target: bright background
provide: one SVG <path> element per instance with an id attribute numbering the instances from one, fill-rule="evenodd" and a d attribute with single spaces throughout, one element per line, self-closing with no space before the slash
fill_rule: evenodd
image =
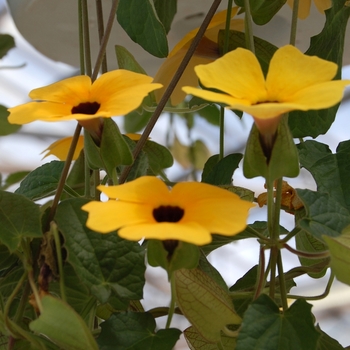
<path id="1" fill-rule="evenodd" d="M 10 107 L 28 101 L 27 95 L 30 90 L 78 73 L 78 57 L 77 34 L 74 26 L 76 17 L 75 0 L 9 0 L 17 25 L 26 39 L 17 30 L 4 0 L 0 0 L 0 33 L 7 33 L 15 36 L 16 46 L 0 63 L 0 104 Z M 72 134 L 76 124 L 75 122 L 50 123 L 35 122 L 22 127 L 18 134 L 0 137 L 0 172 L 5 176 L 10 173 L 23 170 L 31 170 L 54 159 L 53 157 L 42 159 L 41 152 L 57 139 Z M 313 302 L 313 311 L 322 329 L 345 346 L 350 344 L 350 335 L 348 331 L 350 324 L 350 288 L 336 281 L 329 297 L 323 300 Z M 258 243 L 252 239 L 220 248 L 210 255 L 210 260 L 220 271 L 230 286 L 248 270 L 258 262 Z M 211 3 L 211 0 L 178 0 L 178 11 L 169 38 L 171 48 L 188 31 L 199 26 Z M 154 75 L 161 63 L 161 59 L 153 58 L 128 39 L 122 29 L 116 25 L 114 29 L 108 56 L 108 60 L 111 68 L 117 68 L 112 46 L 116 44 L 126 46 L 134 55 L 150 76 Z M 228 111 L 226 121 L 226 136 L 225 145 L 227 153 L 243 152 L 252 121 L 248 115 L 239 120 L 233 113 Z M 350 138 L 349 117 L 350 119 L 350 90 L 348 89 L 338 113 L 336 121 L 326 136 L 318 137 L 319 141 L 327 143 L 334 151 L 339 142 Z M 169 291 L 165 273 L 160 269 L 147 269 L 148 284 L 145 292 L 146 308 L 158 306 L 161 300 L 167 306 Z M 255 28 L 260 36 L 280 46 L 288 43 L 290 10 L 286 5 L 267 27 Z M 317 34 L 323 26 L 324 17 L 312 8 L 312 20 L 303 21 L 299 24 L 297 45 L 302 51 L 307 49 L 310 36 Z M 218 130 L 198 117 L 192 135 L 193 139 L 202 138 L 213 154 L 218 152 Z M 291 289 L 293 294 L 316 295 L 323 293 L 328 278 L 317 280 L 302 277 L 295 280 L 299 287 Z M 235 185 L 242 186 L 255 190 L 257 195 L 264 191 L 262 179 L 245 180 L 239 168 L 234 175 Z M 169 126 L 169 115 L 163 114 L 151 135 L 153 140 L 165 144 L 165 131 Z M 292 186 L 302 188 L 315 188 L 314 182 L 309 174 L 303 171 L 298 178 L 288 180 Z M 176 117 L 175 122 L 175 129 L 182 142 L 189 143 L 184 118 Z M 168 173 L 170 179 L 175 181 L 185 178 L 189 171 L 176 164 Z M 297 259 L 293 255 L 283 251 L 285 271 L 297 265 Z M 266 220 L 265 208 L 256 208 L 251 213 L 250 222 L 257 220 Z M 350 64 L 350 33 L 348 29 L 347 41 L 344 59 L 344 64 Z M 282 217 L 282 225 L 290 229 L 293 225 L 293 217 L 285 213 Z M 343 78 L 350 79 L 350 66 L 343 66 Z M 123 118 L 115 118 L 119 125 L 123 127 Z M 179 319 L 174 319 L 182 328 L 186 325 Z M 177 349 L 187 349 L 186 344 L 178 344 Z M 90 13 L 94 17 L 94 6 L 91 0 Z M 91 25 L 93 30 L 97 26 L 93 18 Z M 40 53 L 36 49 L 46 54 L 50 59 Z M 224 0 L 221 9 L 227 5 Z M 110 5 L 110 0 L 103 2 Z M 28 39 L 36 48 L 29 44 Z"/>

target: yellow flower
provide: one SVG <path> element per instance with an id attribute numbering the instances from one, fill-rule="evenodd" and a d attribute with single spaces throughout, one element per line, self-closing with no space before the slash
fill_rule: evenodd
<path id="1" fill-rule="evenodd" d="M 49 156 L 49 155 L 53 155 L 57 157 L 59 160 L 64 161 L 66 160 L 70 146 L 72 141 L 72 137 L 66 137 L 56 141 L 46 148 L 42 153 L 47 152 L 44 156 L 43 158 L 45 158 Z M 81 151 L 84 147 L 84 138 L 83 136 L 79 136 L 78 142 L 73 156 L 73 160 L 76 160 L 78 158 Z"/>
<path id="2" fill-rule="evenodd" d="M 143 238 L 163 240 L 179 240 L 198 245 L 202 245 L 211 242 L 211 232 L 228 236 L 235 235 L 245 229 L 249 209 L 254 206 L 252 203 L 242 200 L 236 195 L 226 190 L 205 183 L 189 182 L 176 184 L 171 190 L 157 177 L 145 176 L 122 185 L 106 187 L 101 185 L 97 188 L 111 199 L 106 202 L 91 201 L 81 208 L 89 213 L 86 227 L 101 233 L 107 233 L 118 229 L 119 236 L 125 239 L 137 241 Z"/>
<path id="3" fill-rule="evenodd" d="M 101 75 L 97 80 L 92 83 L 90 77 L 86 76 L 77 76 L 66 79 L 44 87 L 32 90 L 28 96 L 36 102 L 31 102 L 9 109 L 10 114 L 8 118 L 9 122 L 15 124 L 26 124 L 37 120 L 54 122 L 57 121 L 76 120 L 81 121 L 105 117 L 120 116 L 128 113 L 140 106 L 144 97 L 150 92 L 163 86 L 160 84 L 153 84 L 151 77 L 141 74 L 125 70 L 119 69 Z"/>
<path id="4" fill-rule="evenodd" d="M 311 0 L 300 0 L 299 3 L 298 14 L 298 18 L 303 19 L 307 18 L 309 16 L 311 4 Z M 324 13 L 325 10 L 329 9 L 332 5 L 332 4 L 331 0 L 314 0 L 314 2 L 319 12 Z M 294 0 L 287 0 L 288 5 L 292 8 L 293 8 Z"/>
<path id="5" fill-rule="evenodd" d="M 209 101 L 227 104 L 228 108 L 240 110 L 252 115 L 261 134 L 273 134 L 276 129 L 281 115 L 292 110 L 313 110 L 331 107 L 341 100 L 345 86 L 350 84 L 350 80 L 341 80 L 331 81 L 336 74 L 338 68 L 336 64 L 319 58 L 315 56 L 306 56 L 290 44 L 277 50 L 271 60 L 266 80 L 256 57 L 251 51 L 239 48 L 226 54 L 221 58 L 210 64 L 197 66 L 195 70 L 201 82 L 205 87 L 222 91 L 222 93 L 210 91 L 192 87 L 183 87 L 185 92 Z"/>
<path id="6" fill-rule="evenodd" d="M 227 10 L 215 14 L 208 27 L 201 41 L 173 92 L 170 99 L 173 106 L 177 105 L 183 101 L 186 95 L 181 89 L 184 85 L 198 86 L 198 80 L 193 68 L 199 64 L 205 64 L 213 61 L 219 57 L 218 38 L 219 29 L 220 30 L 225 28 L 226 16 Z M 163 88 L 155 92 L 156 100 L 159 101 L 174 75 L 185 55 L 192 41 L 197 33 L 199 28 L 197 28 L 185 35 L 185 36 L 174 48 L 170 53 L 159 69 L 153 81 L 163 84 Z M 231 21 L 231 29 L 243 31 L 244 26 L 243 20 L 237 19 Z M 232 17 L 234 17 L 238 11 L 238 7 L 234 7 L 232 10 Z"/>

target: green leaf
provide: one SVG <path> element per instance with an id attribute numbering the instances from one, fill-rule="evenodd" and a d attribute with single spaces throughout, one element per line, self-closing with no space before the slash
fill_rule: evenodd
<path id="1" fill-rule="evenodd" d="M 24 273 L 23 267 L 19 265 L 15 267 L 11 270 L 3 277 L 1 278 L 0 289 L 0 294 L 3 300 L 8 298 L 16 287 L 19 281 L 22 277 Z M 14 316 L 15 309 L 10 310 L 14 312 L 12 316 Z"/>
<path id="2" fill-rule="evenodd" d="M 195 350 L 199 349 L 202 350 L 230 350 L 235 349 L 236 342 L 236 338 L 234 338 L 221 334 L 221 342 L 220 346 L 214 343 L 209 342 L 203 337 L 201 335 L 194 327 L 188 327 L 184 332 L 185 337 L 190 349 Z"/>
<path id="3" fill-rule="evenodd" d="M 145 145 L 143 149 L 147 156 L 148 157 L 149 167 L 154 174 L 156 175 L 160 174 L 163 169 L 168 168 L 172 166 L 174 161 L 171 152 L 165 147 L 155 142 L 148 140 Z"/>
<path id="4" fill-rule="evenodd" d="M 335 154 L 332 154 L 328 146 L 319 142 L 309 140 L 298 145 L 300 161 L 301 165 L 311 173 L 316 182 L 318 192 L 327 193 L 342 206 L 350 211 L 350 184 L 349 180 L 350 172 L 350 159 L 349 155 L 350 149 L 350 140 L 339 143 Z"/>
<path id="5" fill-rule="evenodd" d="M 168 55 L 168 46 L 166 32 L 158 17 L 152 0 L 120 0 L 118 5 L 117 14 L 117 19 L 119 23 L 133 41 L 139 44 L 148 52 L 156 57 L 163 58 Z"/>
<path id="6" fill-rule="evenodd" d="M 268 159 L 263 150 L 260 141 L 260 134 L 254 122 L 247 143 L 243 163 L 243 172 L 246 178 L 252 178 L 261 176 L 270 181 L 286 176 L 289 177 L 296 177 L 299 173 L 299 162 L 297 150 L 287 124 L 286 118 L 282 118 L 279 124 L 275 141 L 269 159 Z"/>
<path id="7" fill-rule="evenodd" d="M 135 159 L 126 181 L 130 181 L 142 176 L 146 175 L 149 168 L 149 161 L 147 156 L 143 149 L 140 153 L 137 158 L 138 159 Z M 128 137 L 124 135 L 123 136 L 125 141 L 128 145 L 131 152 L 135 152 L 134 151 L 136 145 L 136 142 L 132 140 Z M 125 167 L 119 167 L 118 170 L 121 174 Z"/>
<path id="8" fill-rule="evenodd" d="M 22 171 L 10 174 L 9 174 L 1 188 L 3 190 L 5 190 L 11 186 L 19 182 L 25 178 L 29 173 L 29 171 Z"/>
<path id="9" fill-rule="evenodd" d="M 328 249 L 327 245 L 322 242 L 318 239 L 313 236 L 302 230 L 295 236 L 296 248 L 301 251 L 313 253 L 324 251 Z M 329 259 L 310 259 L 302 257 L 298 257 L 303 267 L 304 266 L 310 266 L 327 260 Z M 325 263 L 325 267 L 319 272 L 314 273 L 310 272 L 307 274 L 311 277 L 316 278 L 320 278 L 324 276 L 328 268 L 328 267 Z M 297 216 L 299 211 L 295 215 Z"/>
<path id="10" fill-rule="evenodd" d="M 5 245 L 0 244 L 0 277 L 2 277 L 7 271 L 7 270 L 11 269 L 12 266 L 16 265 L 19 258 L 14 254 L 11 254 L 8 249 Z"/>
<path id="11" fill-rule="evenodd" d="M 147 124 L 149 120 L 152 116 L 152 112 L 149 112 L 143 109 L 141 114 L 137 111 L 133 111 L 124 116 L 124 127 L 125 131 L 129 133 L 133 133 L 141 131 Z"/>
<path id="12" fill-rule="evenodd" d="M 326 15 L 326 20 L 325 25 L 321 33 L 311 38 L 311 43 L 310 47 L 305 53 L 311 56 L 315 55 L 323 59 L 335 62 L 339 68 L 335 79 L 340 79 L 343 55 L 344 41 L 348 19 L 350 15 L 350 6 L 344 6 L 346 0 L 338 0 L 332 2 L 332 6 L 329 10 L 325 11 Z M 309 136 L 314 138 L 327 132 L 334 120 L 339 104 L 322 110 L 304 112 L 300 111 L 290 112 L 289 125 L 294 138 L 303 138 Z"/>
<path id="13" fill-rule="evenodd" d="M 0 106 L 0 136 L 3 136 L 11 134 L 17 132 L 21 127 L 21 125 L 11 124 L 9 123 L 7 118 L 8 118 L 9 113 L 7 110 L 7 108 L 1 105 Z M 0 33 L 0 57 L 1 55 L 1 37 L 2 35 Z"/>
<path id="14" fill-rule="evenodd" d="M 207 106 L 207 107 L 199 109 L 197 112 L 197 114 L 211 124 L 217 126 L 219 126 L 220 115 L 220 111 L 217 105 L 211 104 Z M 195 103 L 192 98 L 190 102 Z"/>
<path id="15" fill-rule="evenodd" d="M 63 349 L 78 350 L 98 350 L 98 347 L 91 333 L 86 325 L 79 315 L 67 304 L 60 300 L 51 296 L 44 296 L 41 300 L 43 308 L 42 312 L 38 319 L 30 323 L 29 328 L 33 331 L 45 335 Z"/>
<path id="16" fill-rule="evenodd" d="M 171 253 L 165 249 L 163 241 L 153 239 L 147 242 L 147 255 L 148 263 L 152 266 L 161 266 L 167 271 L 169 278 L 172 276 L 173 272 L 179 269 L 185 268 L 189 269 L 197 267 L 199 258 L 199 248 L 195 245 L 182 241 L 178 241 L 177 245 L 173 247 L 173 251 Z"/>
<path id="17" fill-rule="evenodd" d="M 41 215 L 39 206 L 21 195 L 2 191 L 0 191 L 0 242 L 6 245 L 8 249 L 12 252 L 19 246 L 22 238 L 29 237 L 42 237 L 41 222 Z"/>
<path id="18" fill-rule="evenodd" d="M 182 312 L 203 337 L 210 342 L 218 342 L 220 339 L 220 331 L 230 324 L 241 324 L 241 319 L 234 310 L 232 302 L 229 296 L 228 291 L 220 287 L 217 283 L 201 270 L 197 269 L 182 269 L 174 272 L 175 281 L 176 301 Z"/>
<path id="19" fill-rule="evenodd" d="M 265 40 L 261 39 L 257 37 L 254 37 L 255 54 L 261 66 L 263 72 L 266 77 L 269 67 L 270 61 L 272 57 L 278 48 L 274 45 Z M 232 30 L 230 30 L 229 35 L 229 40 L 228 51 L 236 50 L 234 49 L 238 48 L 247 48 L 246 45 L 245 35 L 243 32 Z M 224 46 L 225 36 L 225 30 L 220 30 L 218 36 L 218 43 L 221 56 L 222 55 Z"/>
<path id="20" fill-rule="evenodd" d="M 252 234 L 250 230 L 245 229 L 245 230 L 236 235 L 232 236 L 222 236 L 216 234 L 212 235 L 212 242 L 208 244 L 201 247 L 201 250 L 207 255 L 212 251 L 222 246 L 233 242 L 237 240 L 245 239 L 250 238 L 256 238 L 256 235 Z M 251 228 L 268 237 L 268 233 L 267 222 L 256 221 L 252 224 L 249 224 L 248 227 Z M 284 235 L 288 233 L 288 232 L 284 227 L 280 226 L 280 235 Z"/>
<path id="21" fill-rule="evenodd" d="M 129 147 L 122 134 L 121 134 L 117 125 L 111 118 L 105 118 L 100 145 L 97 145 L 89 133 L 85 133 L 84 138 L 84 149 L 86 154 L 86 158 L 90 168 L 93 169 L 104 169 L 110 178 L 114 179 L 115 170 L 118 165 L 130 165 L 134 161 Z"/>
<path id="22" fill-rule="evenodd" d="M 329 248 L 331 256 L 331 263 L 330 263 L 332 270 L 339 281 L 350 285 L 350 227 L 347 227 L 342 235 L 335 237 L 331 237 L 323 236 L 323 238 L 326 242 Z"/>
<path id="23" fill-rule="evenodd" d="M 242 154 L 235 153 L 237 154 L 231 154 L 227 156 L 220 160 L 219 159 L 219 155 L 215 155 L 209 158 L 204 167 L 202 175 L 202 182 L 214 185 L 227 185 L 232 183 L 232 179 L 234 171 L 238 168 L 239 163 L 242 158 Z"/>
<path id="24" fill-rule="evenodd" d="M 201 252 L 198 265 L 198 269 L 202 271 L 219 285 L 222 289 L 226 290 L 227 289 L 227 285 L 225 281 L 219 272 L 208 260 L 203 252 Z"/>
<path id="25" fill-rule="evenodd" d="M 115 50 L 117 58 L 119 68 L 128 70 L 146 75 L 148 74 L 146 72 L 136 60 L 134 56 L 124 47 L 119 45 L 115 45 Z"/>
<path id="26" fill-rule="evenodd" d="M 238 336 L 236 350 L 251 350 L 255 349 L 274 350 L 306 350 L 315 349 L 320 335 L 316 330 L 314 326 L 314 319 L 311 310 L 312 305 L 308 304 L 305 300 L 299 299 L 293 303 L 291 307 L 283 314 L 275 303 L 267 296 L 263 294 L 252 303 L 245 313 L 244 316 L 241 329 Z"/>
<path id="27" fill-rule="evenodd" d="M 258 266 L 256 265 L 249 269 L 243 277 L 239 278 L 233 286 L 229 289 L 231 292 L 253 292 L 255 288 L 258 274 Z M 247 297 L 238 298 L 232 293 L 232 299 L 236 312 L 242 317 L 249 306 L 253 299 L 253 293 L 250 295 L 245 296 Z"/>
<path id="28" fill-rule="evenodd" d="M 298 145 L 301 165 L 311 172 L 317 184 L 318 191 L 314 192 L 310 190 L 297 190 L 298 195 L 305 206 L 306 215 L 297 222 L 299 226 L 318 239 L 322 241 L 322 235 L 334 237 L 338 236 L 344 228 L 350 224 L 350 185 L 348 180 L 350 175 L 350 159 L 348 156 L 350 148 L 350 141 L 346 141 L 339 144 L 335 154 L 331 153 L 327 145 L 322 144 L 315 141 L 308 141 Z"/>
<path id="29" fill-rule="evenodd" d="M 263 25 L 269 22 L 286 2 L 286 0 L 249 0 L 250 5 L 250 9 L 253 21 L 259 25 Z M 235 3 L 240 7 L 244 8 L 245 2 L 244 0 L 235 0 Z"/>
<path id="30" fill-rule="evenodd" d="M 63 278 L 64 280 L 65 293 L 67 298 L 67 303 L 86 321 L 90 318 L 84 316 L 88 316 L 90 311 L 93 310 L 96 304 L 96 298 L 90 294 L 89 290 L 83 283 L 79 281 L 79 277 L 74 270 L 74 269 L 69 263 L 65 263 L 63 271 L 63 276 L 60 276 L 60 280 Z M 60 281 L 54 281 L 49 285 L 50 291 L 57 295 L 60 295 Z"/>
<path id="31" fill-rule="evenodd" d="M 62 172 L 64 166 L 64 162 L 60 161 L 52 161 L 52 162 L 44 164 L 28 174 L 21 183 L 19 188 L 14 192 L 33 200 L 37 200 L 51 195 L 56 191 L 58 182 Z"/>
<path id="32" fill-rule="evenodd" d="M 91 293 L 98 298 L 101 303 L 107 302 L 113 290 L 122 298 L 131 299 L 141 299 L 143 293 L 145 265 L 144 262 L 144 249 L 136 242 L 127 241 L 122 239 L 114 232 L 107 234 L 100 234 L 88 229 L 85 225 L 87 217 L 87 213 L 81 210 L 82 206 L 88 202 L 84 199 L 78 199 L 71 199 L 61 202 L 57 210 L 56 219 L 59 229 L 63 234 L 68 255 L 68 260 L 73 267 L 83 283 L 90 288 Z"/>
<path id="33" fill-rule="evenodd" d="M 11 35 L 5 34 L 0 34 L 0 59 L 4 57 L 10 49 L 11 49 L 15 47 L 15 43 L 14 39 Z"/>
<path id="34" fill-rule="evenodd" d="M 339 343 L 339 342 L 332 338 L 321 330 L 319 326 L 317 324 L 316 328 L 321 334 L 318 341 L 316 350 L 344 350 L 344 349 Z"/>
<path id="35" fill-rule="evenodd" d="M 168 1 L 160 0 L 153 0 L 154 2 L 154 6 L 158 16 L 165 29 L 166 33 L 168 33 L 171 28 L 171 24 L 175 15 L 177 11 L 177 0 L 166 0 Z"/>
<path id="36" fill-rule="evenodd" d="M 138 73 L 146 75 L 148 74 L 145 71 L 141 66 L 136 60 L 134 56 L 123 46 L 116 45 L 115 48 L 118 64 L 119 68 L 129 70 Z M 151 106 L 155 103 L 155 99 L 154 92 L 150 92 L 143 100 L 142 104 L 134 111 L 129 113 L 127 116 L 132 115 L 137 118 L 137 116 L 141 116 L 141 115 L 149 113 L 143 109 L 143 106 Z"/>
<path id="37" fill-rule="evenodd" d="M 101 334 L 97 340 L 100 350 L 132 350 L 172 350 L 180 336 L 181 332 L 180 330 L 173 328 L 159 330 L 155 333 L 156 325 L 154 318 L 148 313 L 135 312 L 115 313 L 106 321 L 101 324 Z"/>
<path id="38" fill-rule="evenodd" d="M 297 189 L 297 193 L 304 204 L 306 213 L 305 217 L 299 220 L 298 225 L 300 227 L 317 238 L 321 240 L 323 235 L 334 237 L 338 237 L 343 229 L 350 224 L 350 216 L 348 210 L 340 205 L 340 204 L 326 193 L 315 192 L 307 189 L 303 190 Z"/>

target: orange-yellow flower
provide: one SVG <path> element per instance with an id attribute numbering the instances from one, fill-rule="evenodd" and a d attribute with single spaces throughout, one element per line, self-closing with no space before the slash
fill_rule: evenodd
<path id="1" fill-rule="evenodd" d="M 315 56 L 307 56 L 291 45 L 287 45 L 277 50 L 271 60 L 268 72 L 265 78 L 260 65 L 256 57 L 251 51 L 240 48 L 230 52 L 212 63 L 195 67 L 196 72 L 203 86 L 222 91 L 217 92 L 191 87 L 183 87 L 185 92 L 209 101 L 227 104 L 230 109 L 240 110 L 252 115 L 259 130 L 263 134 L 273 134 L 277 127 L 280 116 L 285 113 L 294 110 L 314 110 L 327 108 L 333 106 L 342 99 L 344 87 L 350 84 L 350 80 L 332 80 L 336 74 L 338 67 L 335 63 L 327 61 Z"/>
<path id="2" fill-rule="evenodd" d="M 141 74 L 125 70 L 119 69 L 101 75 L 97 80 L 92 83 L 90 77 L 86 76 L 77 76 L 66 79 L 41 88 L 35 89 L 30 92 L 29 97 L 35 101 L 20 105 L 9 109 L 10 114 L 8 118 L 9 122 L 13 124 L 26 124 L 37 120 L 53 122 L 57 121 L 76 120 L 81 121 L 105 117 L 125 115 L 140 106 L 144 97 L 150 92 L 162 87 L 162 84 L 154 84 L 151 77 Z"/>
<path id="3" fill-rule="evenodd" d="M 299 0 L 298 14 L 298 18 L 303 19 L 307 18 L 310 14 L 311 0 L 301 0 L 300 2 Z M 314 2 L 319 12 L 324 13 L 325 10 L 329 9 L 332 5 L 332 4 L 331 0 L 314 0 Z M 294 0 L 287 0 L 288 5 L 292 8 L 293 8 Z"/>
<path id="4" fill-rule="evenodd" d="M 70 146 L 72 141 L 72 137 L 69 136 L 58 140 L 53 143 L 42 152 L 43 153 L 47 152 L 46 153 L 43 158 L 45 158 L 49 156 L 50 155 L 56 156 L 59 160 L 64 161 L 66 160 Z M 81 151 L 84 147 L 84 137 L 81 135 L 78 140 L 76 148 L 72 159 L 75 160 L 78 158 Z"/>
<path id="5" fill-rule="evenodd" d="M 209 184 L 193 182 L 178 183 L 170 190 L 163 181 L 155 177 L 145 176 L 119 186 L 98 186 L 98 189 L 110 198 L 107 202 L 92 201 L 82 207 L 88 213 L 87 227 L 101 233 L 107 233 L 117 229 L 120 237 L 130 240 L 137 241 L 143 238 L 163 240 L 179 240 L 198 245 L 203 245 L 212 241 L 211 234 L 215 233 L 227 236 L 235 235 L 245 229 L 249 209 L 255 205 L 251 203 L 240 199 L 236 194 Z"/>
<path id="6" fill-rule="evenodd" d="M 208 27 L 200 43 L 173 92 L 170 99 L 172 105 L 177 105 L 183 101 L 186 95 L 181 89 L 184 85 L 197 86 L 198 84 L 198 80 L 194 70 L 194 67 L 199 64 L 205 64 L 213 61 L 219 57 L 218 36 L 219 30 L 224 29 L 225 28 L 226 16 L 227 10 L 215 14 Z M 185 55 L 192 41 L 197 33 L 199 28 L 196 28 L 190 32 L 175 46 L 161 66 L 156 75 L 153 81 L 163 84 L 163 88 L 159 90 L 155 91 L 156 100 L 159 101 L 174 75 Z M 244 22 L 240 19 L 231 20 L 231 29 L 243 31 L 244 26 Z M 231 14 L 232 18 L 236 15 L 239 7 L 234 7 Z"/>

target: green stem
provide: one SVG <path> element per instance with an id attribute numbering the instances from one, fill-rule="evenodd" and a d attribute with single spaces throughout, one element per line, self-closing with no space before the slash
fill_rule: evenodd
<path id="1" fill-rule="evenodd" d="M 284 243 L 283 246 L 283 248 L 285 248 L 289 251 L 301 257 L 303 257 L 311 259 L 317 259 L 326 258 L 330 256 L 330 252 L 328 251 L 316 252 L 318 253 L 306 252 L 297 250 L 288 245 L 289 244 Z"/>
<path id="2" fill-rule="evenodd" d="M 90 175 L 91 170 L 88 164 L 86 152 L 84 152 L 84 194 L 85 198 L 91 198 L 91 173 Z"/>
<path id="3" fill-rule="evenodd" d="M 94 189 L 95 187 L 94 199 L 97 201 L 101 200 L 100 199 L 100 192 L 97 188 L 98 185 L 100 185 L 100 172 L 99 170 L 95 170 L 93 171 L 94 177 Z"/>
<path id="4" fill-rule="evenodd" d="M 174 273 L 170 278 L 171 296 L 171 300 L 169 309 L 168 316 L 166 324 L 166 329 L 170 328 L 170 326 L 173 316 L 175 312 L 175 306 L 176 302 L 175 297 L 175 286 Z"/>
<path id="5" fill-rule="evenodd" d="M 220 110 L 219 129 L 219 160 L 223 159 L 224 155 L 224 127 L 225 115 L 225 111 L 224 107 L 220 106 Z"/>
<path id="6" fill-rule="evenodd" d="M 21 297 L 19 305 L 16 311 L 16 313 L 14 317 L 14 321 L 15 323 L 19 323 L 22 320 L 24 312 L 28 302 L 28 299 L 30 291 L 30 285 L 28 280 L 27 280 Z"/>
<path id="7" fill-rule="evenodd" d="M 294 46 L 295 46 L 296 41 L 296 37 L 298 18 L 299 0 L 294 0 L 293 4 L 292 17 L 291 25 L 290 44 Z"/>
<path id="8" fill-rule="evenodd" d="M 4 321 L 6 326 L 11 333 L 12 333 L 11 329 L 12 331 L 11 325 L 9 322 L 9 315 L 10 307 L 13 301 L 20 290 L 28 275 L 28 271 L 24 271 L 23 275 L 22 276 L 18 282 L 16 286 L 8 298 L 5 305 L 4 312 Z"/>
<path id="9" fill-rule="evenodd" d="M 245 34 L 246 48 L 253 52 L 255 55 L 255 50 L 253 34 L 252 17 L 251 15 L 250 4 L 249 0 L 244 0 L 245 16 L 244 20 L 245 24 Z"/>
<path id="10" fill-rule="evenodd" d="M 96 61 L 91 79 L 92 79 L 93 82 L 97 77 L 106 52 L 106 49 L 115 19 L 115 16 L 118 4 L 118 0 L 113 0 L 108 20 L 107 21 L 105 30 L 101 43 L 99 52 Z"/>
<path id="11" fill-rule="evenodd" d="M 228 0 L 227 10 L 225 28 L 225 32 L 223 50 L 223 55 L 227 53 L 228 52 L 229 40 L 229 34 L 231 22 L 231 16 L 232 12 L 233 0 Z"/>
<path id="12" fill-rule="evenodd" d="M 253 235 L 257 238 L 265 243 L 269 242 L 269 238 L 263 235 L 259 232 L 254 229 L 248 225 L 245 229 L 245 231 Z"/>
<path id="13" fill-rule="evenodd" d="M 53 233 L 56 249 L 57 260 L 59 275 L 59 281 L 61 298 L 64 302 L 68 302 L 67 301 L 65 290 L 64 276 L 63 265 L 62 255 L 60 238 L 59 236 L 58 229 L 56 223 L 52 222 L 51 223 L 51 232 Z"/>
<path id="14" fill-rule="evenodd" d="M 276 276 L 276 270 L 278 258 L 279 251 L 277 247 L 276 246 L 272 246 L 274 247 L 271 247 L 270 256 L 270 269 L 271 267 L 270 274 L 270 280 L 269 295 L 271 299 L 274 299 L 275 297 Z"/>
<path id="15" fill-rule="evenodd" d="M 331 271 L 330 277 L 327 283 L 325 290 L 322 294 L 315 296 L 304 296 L 292 295 L 288 295 L 288 298 L 293 299 L 298 299 L 302 298 L 306 300 L 319 300 L 323 299 L 328 296 L 329 293 L 335 277 L 333 273 Z"/>
<path id="16" fill-rule="evenodd" d="M 83 36 L 84 46 L 85 70 L 85 74 L 91 77 L 92 73 L 91 54 L 90 40 L 89 27 L 89 20 L 88 9 L 87 0 L 82 0 L 82 18 Z"/>
<path id="17" fill-rule="evenodd" d="M 83 25 L 83 21 L 82 4 L 82 0 L 79 0 L 78 7 L 78 16 L 79 36 L 79 48 L 80 68 L 80 74 L 83 75 L 85 74 L 85 69 L 84 50 L 84 44 Z"/>
<path id="18" fill-rule="evenodd" d="M 283 243 L 287 242 L 292 238 L 298 234 L 298 233 L 302 231 L 300 228 L 296 227 L 294 229 L 287 234 L 284 238 L 280 240 L 280 243 Z"/>
<path id="19" fill-rule="evenodd" d="M 34 295 L 35 301 L 37 306 L 40 313 L 40 315 L 43 311 L 43 309 L 40 296 L 34 280 L 33 271 L 34 270 L 30 267 L 29 269 L 27 266 L 28 277 L 31 288 Z"/>
<path id="20" fill-rule="evenodd" d="M 277 261 L 278 273 L 279 283 L 280 293 L 283 311 L 285 311 L 288 309 L 287 294 L 286 286 L 283 268 L 282 260 L 281 256 L 281 252 L 279 249 L 278 254 Z"/>
<path id="21" fill-rule="evenodd" d="M 209 24 L 217 9 L 221 2 L 221 0 L 214 0 L 206 16 L 190 46 L 178 68 L 160 100 L 158 105 L 155 111 L 147 125 L 140 139 L 137 143 L 132 155 L 136 159 L 142 150 L 147 140 L 167 102 L 181 77 L 190 60 L 206 30 Z M 124 183 L 128 175 L 131 170 L 132 166 L 128 166 L 124 168 L 124 169 L 119 179 L 120 184 Z"/>
<path id="22" fill-rule="evenodd" d="M 280 220 L 281 203 L 282 197 L 282 178 L 280 178 L 276 180 L 276 188 L 274 205 L 273 222 L 273 232 L 274 236 L 273 236 L 276 241 L 279 239 L 280 229 L 280 224 L 279 226 Z"/>
<path id="23" fill-rule="evenodd" d="M 65 183 L 74 154 L 79 138 L 82 127 L 79 123 L 78 123 L 76 127 L 68 153 L 65 163 L 57 188 L 50 211 L 48 216 L 47 225 L 47 230 L 49 229 L 50 223 L 53 219 L 55 215 L 60 198 L 64 188 Z"/>
<path id="24" fill-rule="evenodd" d="M 104 34 L 104 23 L 103 14 L 102 1 L 100 0 L 96 0 L 96 9 L 98 28 L 98 33 L 100 46 L 102 43 L 102 42 Z M 107 65 L 107 61 L 106 54 L 104 54 L 101 65 L 101 69 L 102 73 L 104 73 L 108 71 Z"/>
<path id="25" fill-rule="evenodd" d="M 254 296 L 253 298 L 254 300 L 258 298 L 261 293 L 262 289 L 263 290 L 265 283 L 266 280 L 264 270 L 265 272 L 265 250 L 264 246 L 260 245 L 259 260 L 258 270 L 257 281 Z"/>

